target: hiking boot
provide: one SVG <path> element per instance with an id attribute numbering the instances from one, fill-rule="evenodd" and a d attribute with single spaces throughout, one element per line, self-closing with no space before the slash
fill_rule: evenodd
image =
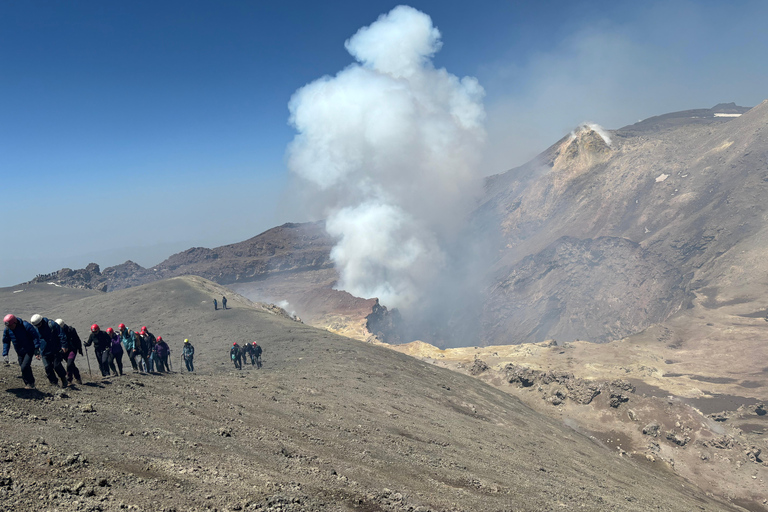
<path id="1" fill-rule="evenodd" d="M 77 384 L 81 385 L 83 384 L 81 379 L 79 378 L 76 379 Z"/>
<path id="2" fill-rule="evenodd" d="M 31 390 L 35 390 L 36 388 L 35 384 L 27 384 L 26 386 L 25 384 L 25 389 Z"/>
<path id="3" fill-rule="evenodd" d="M 118 373 L 114 372 L 115 373 L 112 373 L 113 378 L 114 377 L 118 376 Z"/>

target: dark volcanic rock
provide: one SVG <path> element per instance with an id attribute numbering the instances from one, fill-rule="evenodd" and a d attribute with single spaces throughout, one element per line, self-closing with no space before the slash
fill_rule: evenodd
<path id="1" fill-rule="evenodd" d="M 197 247 L 175 254 L 151 269 L 146 269 L 131 261 L 99 271 L 99 266 L 93 263 L 81 270 L 63 269 L 55 273 L 37 276 L 32 283 L 53 282 L 63 286 L 111 291 L 127 288 L 163 279 L 185 275 L 195 275 L 209 279 L 220 284 L 230 284 L 261 279 L 274 274 L 294 272 L 299 273 L 312 270 L 332 268 L 330 253 L 334 241 L 326 234 L 323 223 L 313 223 L 297 224 L 289 223 L 269 230 L 249 240 L 212 249 Z"/>

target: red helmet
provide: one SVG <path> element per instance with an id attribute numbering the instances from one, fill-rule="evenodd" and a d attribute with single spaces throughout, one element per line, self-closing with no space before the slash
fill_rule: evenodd
<path id="1" fill-rule="evenodd" d="M 100 329 L 98 325 L 99 324 L 93 324 L 91 327 L 91 332 L 98 332 Z"/>
<path id="2" fill-rule="evenodd" d="M 162 342 L 162 337 L 160 336 L 159 335 L 156 339 L 156 341 L 160 342 L 161 340 Z"/>
<path id="3" fill-rule="evenodd" d="M 7 324 L 14 323 L 18 320 L 17 319 L 14 314 L 7 314 L 4 318 L 4 323 Z"/>
<path id="4" fill-rule="evenodd" d="M 233 346 L 236 346 L 238 344 L 235 342 L 234 341 Z"/>
<path id="5" fill-rule="evenodd" d="M 114 332 L 113 328 L 110 327 L 106 329 L 106 333 L 111 335 L 111 334 L 115 333 Z"/>
<path id="6" fill-rule="evenodd" d="M 147 327 L 146 326 L 142 326 L 141 328 L 141 332 L 145 332 L 147 331 Z"/>
<path id="7" fill-rule="evenodd" d="M 119 323 L 118 329 L 121 330 L 125 329 L 125 324 L 121 323 L 120 325 Z"/>

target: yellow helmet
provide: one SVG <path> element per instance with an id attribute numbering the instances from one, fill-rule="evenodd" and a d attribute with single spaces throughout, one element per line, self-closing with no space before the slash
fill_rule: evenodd
<path id="1" fill-rule="evenodd" d="M 189 343 L 189 341 L 190 340 L 186 339 L 185 338 L 184 343 Z"/>

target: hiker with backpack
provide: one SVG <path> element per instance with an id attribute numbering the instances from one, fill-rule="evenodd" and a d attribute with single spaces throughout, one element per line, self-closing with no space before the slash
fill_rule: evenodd
<path id="1" fill-rule="evenodd" d="M 185 339 L 182 354 L 182 356 L 186 365 L 187 371 L 192 372 L 194 371 L 193 359 L 195 350 L 193 346 L 188 339 Z"/>
<path id="2" fill-rule="evenodd" d="M 243 369 L 242 368 L 241 355 L 241 349 L 237 342 L 234 342 L 230 350 L 230 357 L 233 362 L 235 367 L 239 370 Z"/>
<path id="3" fill-rule="evenodd" d="M 63 359 L 69 352 L 68 342 L 66 336 L 57 323 L 36 313 L 31 317 L 30 322 L 38 332 L 40 341 L 38 358 L 42 359 L 45 371 L 49 381 L 53 386 L 58 386 L 58 379 L 61 379 L 61 388 L 66 388 L 68 385 L 66 372 L 62 364 Z"/>
<path id="4" fill-rule="evenodd" d="M 82 340 L 79 337 L 75 328 L 67 324 L 61 319 L 56 319 L 55 321 L 64 333 L 67 339 L 69 351 L 64 358 L 66 362 L 66 368 L 67 382 L 71 384 L 74 379 L 78 384 L 82 384 L 80 372 L 75 363 L 75 359 L 78 353 L 83 356 Z"/>
<path id="5" fill-rule="evenodd" d="M 91 333 L 85 344 L 85 348 L 94 345 L 94 351 L 101 371 L 102 377 L 108 377 L 110 374 L 110 369 L 109 360 L 111 352 L 111 339 L 107 333 L 101 330 L 98 324 L 93 324 L 91 327 Z"/>
<path id="6" fill-rule="evenodd" d="M 156 366 L 158 371 L 163 372 L 170 372 L 168 363 L 168 359 L 170 354 L 170 348 L 160 335 L 156 340 L 155 350 L 156 360 Z"/>
<path id="7" fill-rule="evenodd" d="M 143 340 L 144 352 L 147 363 L 147 368 L 149 372 L 153 372 L 155 369 L 156 357 L 155 346 L 157 341 L 155 336 L 150 332 L 148 330 L 146 326 L 142 326 L 140 333 Z"/>
<path id="8" fill-rule="evenodd" d="M 136 333 L 126 328 L 125 324 L 121 323 L 118 328 L 121 341 L 131 363 L 134 373 L 139 371 L 139 369 L 136 358 L 139 354 L 139 350 L 137 350 L 137 339 Z"/>
<path id="9" fill-rule="evenodd" d="M 35 389 L 35 379 L 31 367 L 31 363 L 33 358 L 39 351 L 40 340 L 38 331 L 28 322 L 11 314 L 7 314 L 4 318 L 4 322 L 5 328 L 3 332 L 3 350 L 2 354 L 6 365 L 9 365 L 9 348 L 12 343 L 17 355 L 18 361 L 21 371 L 21 377 L 27 389 Z"/>
<path id="10" fill-rule="evenodd" d="M 110 326 L 106 331 L 110 338 L 110 351 L 109 364 L 113 376 L 118 376 L 118 369 L 120 376 L 124 375 L 122 362 L 123 352 L 124 354 L 120 335 L 117 333 Z"/>
<path id="11" fill-rule="evenodd" d="M 261 356 L 263 351 L 261 346 L 259 346 L 257 342 L 256 343 L 254 340 L 252 349 L 254 354 L 255 354 L 256 360 L 257 369 L 260 369 L 262 366 Z"/>

